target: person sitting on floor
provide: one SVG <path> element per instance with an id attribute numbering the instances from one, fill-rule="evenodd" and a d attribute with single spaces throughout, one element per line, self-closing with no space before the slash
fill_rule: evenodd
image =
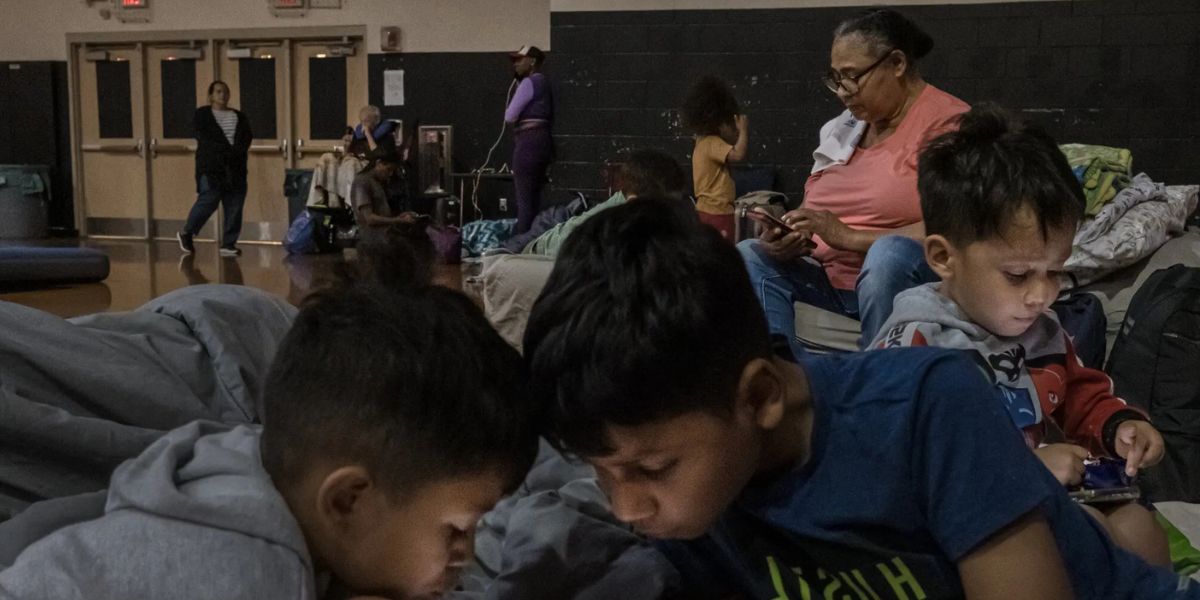
<path id="1" fill-rule="evenodd" d="M 1028 450 L 988 379 L 964 352 L 938 348 L 913 348 L 812 357 L 797 362 L 784 335 L 771 335 L 738 251 L 711 228 L 651 198 L 608 210 L 585 223 L 566 242 L 530 317 L 523 344 L 533 398 L 543 412 L 544 433 L 551 444 L 592 464 L 614 515 L 658 544 L 680 572 L 678 598 L 871 598 L 881 600 L 936 598 L 1051 600 L 1200 598 L 1200 583 L 1148 564 L 1118 546 L 1069 498 L 1067 492 Z"/>
<path id="2" fill-rule="evenodd" d="M 518 354 L 504 343 L 465 295 L 422 279 L 390 284 L 366 278 L 355 284 L 324 289 L 307 298 L 275 357 L 264 388 L 262 425 L 229 427 L 199 420 L 170 432 L 113 472 L 103 516 L 63 527 L 29 545 L 0 576 L 0 598 L 178 599 L 239 598 L 306 600 L 364 595 L 392 598 L 435 598 L 453 590 L 460 570 L 472 561 L 474 531 L 481 516 L 522 481 L 537 452 L 536 419 L 526 395 L 525 369 Z"/>
<path id="3" fill-rule="evenodd" d="M 935 46 L 932 38 L 906 17 L 893 9 L 875 8 L 844 21 L 836 28 L 830 51 L 830 69 L 823 82 L 847 109 L 822 127 L 812 169 L 805 185 L 803 205 L 781 217 L 789 228 L 765 228 L 759 239 L 742 241 L 738 244 L 773 333 L 789 336 L 797 355 L 808 351 L 796 334 L 797 302 L 861 321 L 860 349 L 870 342 L 891 312 L 894 295 L 907 288 L 937 280 L 923 260 L 920 241 L 924 234 L 916 185 L 916 162 L 921 144 L 954 126 L 954 117 L 970 108 L 966 103 L 926 82 L 917 63 Z"/>
<path id="4" fill-rule="evenodd" d="M 1113 395 L 1113 382 L 1101 371 L 1085 367 L 1049 305 L 1058 297 L 1063 264 L 1070 255 L 1075 231 L 1084 214 L 1086 197 L 1056 143 L 1041 129 L 1021 121 L 994 106 L 981 104 L 962 116 L 958 131 L 933 139 L 919 157 L 918 183 L 926 232 L 924 247 L 926 261 L 942 281 L 909 289 L 896 295 L 893 313 L 872 343 L 872 347 L 937 346 L 966 350 L 987 374 L 1003 399 L 1006 409 L 1040 460 L 1063 485 L 1080 485 L 1088 455 L 1124 457 L 1128 476 L 1163 459 L 1163 439 L 1144 414 Z M 1119 544 L 1153 564 L 1170 565 L 1166 535 L 1152 513 L 1138 503 L 1104 503 L 1102 511 L 1090 511 Z M 1066 435 L 1067 443 L 1042 444 L 1052 423 Z"/>
<path id="5" fill-rule="evenodd" d="M 672 157 L 661 151 L 649 149 L 640 149 L 631 152 L 621 167 L 621 188 L 608 199 L 583 213 L 551 227 L 531 238 L 515 236 L 505 248 L 514 251 L 520 251 L 524 254 L 551 256 L 555 255 L 565 239 L 581 224 L 596 214 L 641 196 L 669 197 L 682 202 L 686 183 L 684 172 Z"/>
<path id="6" fill-rule="evenodd" d="M 337 207 L 343 206 L 350 196 L 350 189 L 355 176 L 362 170 L 368 160 L 367 155 L 383 145 L 394 146 L 395 121 L 382 120 L 380 109 L 372 105 L 368 105 L 359 110 L 359 125 L 348 128 L 342 140 L 345 145 L 344 152 L 340 157 L 332 153 L 322 154 L 314 170 L 311 188 L 307 205 Z"/>
<path id="7" fill-rule="evenodd" d="M 359 226 L 362 240 L 375 240 L 388 228 L 394 225 L 417 223 L 418 217 L 416 213 L 408 211 L 394 215 L 388 197 L 386 184 L 400 166 L 400 157 L 395 147 L 391 145 L 383 145 L 368 153 L 368 163 L 353 180 L 350 195 L 350 201 L 356 222 Z"/>
<path id="8" fill-rule="evenodd" d="M 514 251 L 524 248 L 523 254 L 493 255 L 487 259 L 481 276 L 483 285 L 481 293 L 485 314 L 504 339 L 519 350 L 528 315 L 553 266 L 554 258 L 562 245 L 577 228 L 591 218 L 625 204 L 632 199 L 644 197 L 666 198 L 690 214 L 695 215 L 694 206 L 683 196 L 686 183 L 685 173 L 671 156 L 661 151 L 644 149 L 631 152 L 621 166 L 620 189 L 608 200 L 573 218 L 554 226 L 531 242 L 519 239 L 506 249 Z"/>

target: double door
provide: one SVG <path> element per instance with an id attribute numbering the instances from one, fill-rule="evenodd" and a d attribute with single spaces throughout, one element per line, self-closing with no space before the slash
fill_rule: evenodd
<path id="1" fill-rule="evenodd" d="M 209 35 L 176 40 L 159 40 L 113 43 L 73 43 L 72 77 L 75 88 L 73 112 L 76 184 L 81 230 L 91 237 L 170 239 L 182 228 L 196 197 L 194 119 L 195 108 L 208 104 L 208 88 L 213 81 L 222 80 L 230 87 L 230 106 L 245 113 L 254 134 L 248 164 L 248 192 L 243 213 L 242 242 L 280 242 L 289 226 L 283 187 L 286 168 L 313 168 L 322 153 L 336 150 L 346 125 L 354 123 L 367 98 L 366 55 L 359 36 L 332 38 L 287 36 L 234 39 Z M 222 217 L 219 210 L 199 234 L 200 241 L 218 238 Z"/>

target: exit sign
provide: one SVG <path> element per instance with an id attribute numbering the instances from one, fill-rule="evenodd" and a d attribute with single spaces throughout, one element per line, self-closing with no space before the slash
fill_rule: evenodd
<path id="1" fill-rule="evenodd" d="M 278 17 L 304 17 L 309 7 L 309 0 L 267 0 L 268 6 L 273 16 Z"/>
<path id="2" fill-rule="evenodd" d="M 112 4 L 115 15 L 122 23 L 140 23 L 149 22 L 150 13 L 149 4 L 149 0 L 113 0 Z"/>

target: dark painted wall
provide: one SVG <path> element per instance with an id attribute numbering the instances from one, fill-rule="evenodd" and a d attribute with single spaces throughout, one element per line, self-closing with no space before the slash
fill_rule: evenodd
<path id="1" fill-rule="evenodd" d="M 546 65 L 558 101 L 556 137 L 559 159 L 552 171 L 554 199 L 572 188 L 603 192 L 603 163 L 623 149 L 648 146 L 667 150 L 689 165 L 692 139 L 678 124 L 677 106 L 692 80 L 709 72 L 729 79 L 751 116 L 752 163 L 776 168 L 779 189 L 799 199 L 820 125 L 840 112 L 840 104 L 816 79 L 827 68 L 830 34 L 836 22 L 856 9 L 813 8 L 809 9 L 563 13 L 552 14 L 553 51 Z M 920 67 L 931 82 L 971 102 L 995 100 L 1046 124 L 1059 141 L 1098 143 L 1132 148 L 1135 168 L 1168 183 L 1200 183 L 1200 3 L 1193 0 L 1065 0 L 1052 2 L 904 7 L 936 39 L 937 47 Z M 511 75 L 504 53 L 412 53 L 369 56 L 369 98 L 390 116 L 407 124 L 453 124 L 455 171 L 466 171 L 481 165 L 498 132 Z M 0 161 L 56 163 L 57 206 L 70 207 L 65 62 L 48 64 L 50 84 L 25 87 L 0 80 Z M 406 106 L 382 108 L 382 72 L 393 67 L 406 70 Z M 492 157 L 492 167 L 509 161 L 511 144 L 507 135 Z M 53 117 L 26 118 L 14 106 L 53 111 Z M 44 139 L 26 135 L 51 126 Z M 10 76 L 6 63 L 0 63 L 0 77 Z"/>
<path id="2" fill-rule="evenodd" d="M 500 136 L 509 88 L 513 81 L 510 61 L 504 53 L 410 53 L 406 54 L 378 54 L 369 56 L 369 100 L 382 109 L 384 117 L 402 119 L 408 134 L 413 134 L 419 125 L 453 125 L 452 153 L 453 173 L 468 173 L 482 166 L 493 144 L 497 144 L 489 162 L 490 168 L 498 169 L 511 159 L 511 135 Z M 484 180 L 475 198 L 480 206 L 480 214 L 486 218 L 515 217 L 515 194 L 511 180 Z M 388 107 L 383 104 L 383 84 L 384 70 L 403 69 L 405 73 L 405 105 Z M 471 198 L 470 189 L 460 187 L 467 179 L 460 178 L 452 182 L 453 192 Z M 415 158 L 410 163 L 412 178 L 410 192 L 417 192 L 415 183 L 418 166 Z M 547 205 L 561 201 L 567 194 L 547 192 Z M 508 198 L 505 210 L 500 212 L 498 198 Z M 477 214 L 467 208 L 468 219 Z"/>
<path id="3" fill-rule="evenodd" d="M 504 53 L 410 53 L 406 54 L 374 54 L 369 56 L 369 98 L 371 103 L 380 107 L 385 118 L 403 119 L 406 129 L 421 125 L 452 125 L 454 129 L 453 148 L 454 171 L 459 172 L 469 171 L 481 165 L 489 149 L 500 134 L 509 86 L 513 80 L 510 62 Z M 383 71 L 402 68 L 405 72 L 405 106 L 383 106 Z M 493 153 L 492 166 L 497 167 L 509 161 L 511 150 L 511 139 L 507 134 Z"/>
<path id="4" fill-rule="evenodd" d="M 70 233 L 74 231 L 73 200 L 70 153 L 69 100 L 67 85 L 67 63 L 60 61 L 38 61 L 34 62 L 0 62 L 0 164 L 50 165 L 52 195 L 49 208 L 50 225 L 55 233 Z"/>
<path id="5" fill-rule="evenodd" d="M 557 187 L 599 188 L 601 161 L 623 148 L 642 146 L 660 147 L 690 164 L 691 138 L 678 124 L 677 108 L 690 83 L 705 73 L 729 79 L 751 119 L 751 163 L 774 166 L 778 171 L 778 188 L 797 199 L 801 195 L 820 125 L 840 112 L 841 106 L 817 79 L 828 66 L 828 49 L 834 24 L 856 9 L 816 8 L 811 9 L 573 13 L 552 14 L 553 59 L 547 65 L 555 80 L 559 107 L 556 137 L 560 151 L 554 171 Z M 1134 168 L 1168 183 L 1200 183 L 1200 3 L 1190 0 L 1102 0 L 910 7 L 901 9 L 934 35 L 936 47 L 920 66 L 928 81 L 970 102 L 994 100 L 1044 124 L 1060 142 L 1085 142 L 1127 147 L 1134 152 Z"/>
<path id="6" fill-rule="evenodd" d="M 822 88 L 817 76 L 827 68 L 830 33 L 837 22 L 857 9 L 816 8 L 808 9 L 562 13 L 552 14 L 552 53 L 546 66 L 556 90 L 558 161 L 551 172 L 555 190 L 584 189 L 599 194 L 604 187 L 603 163 L 625 149 L 646 146 L 664 149 L 690 164 L 691 136 L 679 126 L 677 107 L 691 82 L 706 73 L 729 79 L 752 119 L 751 164 L 776 168 L 778 188 L 799 199 L 820 125 L 842 109 L 834 96 Z M 920 67 L 929 81 L 970 102 L 994 100 L 1044 124 L 1059 140 L 1131 147 L 1137 169 L 1168 183 L 1200 182 L 1200 4 L 1190 0 L 1065 1 L 906 7 L 902 9 L 932 33 L 938 45 Z M 455 125 L 455 170 L 468 170 L 481 164 L 496 135 L 510 75 L 502 53 L 371 55 L 371 102 L 382 104 L 382 71 L 389 67 L 406 69 L 407 106 L 383 108 L 386 115 L 420 123 Z M 494 167 L 508 160 L 511 146 L 507 135 L 491 160 Z"/>

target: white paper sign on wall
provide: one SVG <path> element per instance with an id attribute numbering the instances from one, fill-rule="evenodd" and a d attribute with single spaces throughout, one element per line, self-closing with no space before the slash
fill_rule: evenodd
<path id="1" fill-rule="evenodd" d="M 404 69 L 384 70 L 384 106 L 403 106 L 405 102 L 404 75 Z"/>

